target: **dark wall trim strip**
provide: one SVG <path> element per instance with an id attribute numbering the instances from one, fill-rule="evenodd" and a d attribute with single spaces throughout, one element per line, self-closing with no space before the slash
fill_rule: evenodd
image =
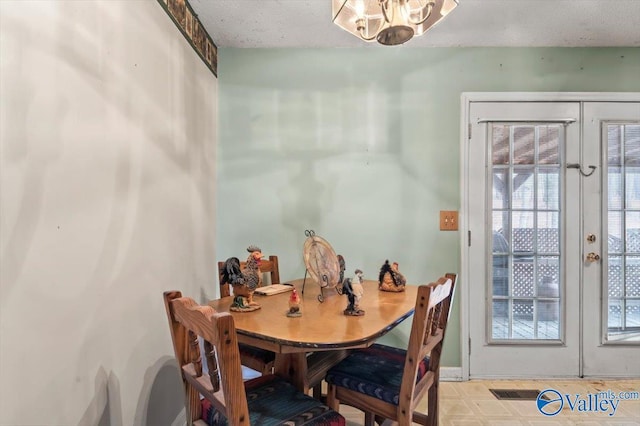
<path id="1" fill-rule="evenodd" d="M 171 18 L 178 28 L 214 75 L 217 77 L 217 47 L 197 17 L 187 0 L 157 0 L 158 2 Z"/>

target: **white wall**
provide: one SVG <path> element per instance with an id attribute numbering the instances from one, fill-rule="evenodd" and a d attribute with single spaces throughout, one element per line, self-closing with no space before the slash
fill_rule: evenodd
<path id="1" fill-rule="evenodd" d="M 215 165 L 217 82 L 156 1 L 34 1 L 2 0 L 0 8 L 0 425 L 170 425 L 183 410 L 178 373 L 174 360 L 162 299 L 162 291 L 177 288 L 199 300 L 215 295 Z"/>
<path id="2" fill-rule="evenodd" d="M 341 49 L 249 49 L 228 48 L 220 50 L 219 127 L 217 182 L 217 246 L 219 259 L 240 255 L 248 244 L 257 244 L 268 254 L 278 254 L 281 280 L 304 277 L 302 253 L 305 229 L 312 229 L 330 242 L 336 251 L 344 256 L 348 271 L 363 269 L 365 278 L 376 280 L 384 260 L 397 261 L 410 284 L 426 283 L 446 272 L 460 272 L 460 233 L 439 231 L 439 210 L 460 210 L 460 97 L 462 92 L 610 92 L 640 91 L 640 48 L 386 48 Z M 460 367 L 462 362 L 461 332 L 459 302 L 455 302 L 443 351 L 443 366 Z M 411 321 L 406 321 L 381 339 L 385 343 L 400 346 L 407 345 Z M 457 295 L 474 285 L 473 277 L 459 277 Z M 273 188 L 272 192 L 254 190 L 258 188 Z M 236 198 L 243 193 L 241 209 Z"/>

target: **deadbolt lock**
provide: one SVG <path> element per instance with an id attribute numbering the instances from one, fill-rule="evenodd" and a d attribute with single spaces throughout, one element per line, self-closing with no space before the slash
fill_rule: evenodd
<path id="1" fill-rule="evenodd" d="M 588 234 L 586 238 L 586 240 L 590 243 L 594 243 L 596 240 L 596 236 L 593 234 Z"/>
<path id="2" fill-rule="evenodd" d="M 597 254 L 593 252 L 591 252 L 587 254 L 586 258 L 588 262 L 595 262 L 600 260 L 600 256 Z"/>

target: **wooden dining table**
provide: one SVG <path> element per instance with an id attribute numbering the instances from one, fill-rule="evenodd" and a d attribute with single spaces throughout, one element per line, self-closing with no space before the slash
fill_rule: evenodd
<path id="1" fill-rule="evenodd" d="M 337 293 L 335 288 L 322 288 L 312 279 L 307 277 L 306 282 L 302 279 L 286 282 L 294 285 L 301 298 L 302 315 L 298 317 L 287 317 L 290 292 L 267 296 L 254 295 L 254 300 L 261 305 L 260 309 L 250 312 L 234 312 L 229 309 L 233 301 L 233 295 L 210 301 L 209 305 L 219 312 L 230 312 L 234 319 L 239 342 L 248 344 L 275 352 L 276 356 L 274 367 L 275 373 L 283 377 L 305 393 L 320 382 L 330 368 L 345 357 L 348 349 L 368 347 L 403 321 L 413 314 L 417 293 L 417 286 L 407 285 L 404 292 L 395 293 L 378 291 L 378 281 L 364 280 L 364 295 L 359 307 L 365 311 L 364 316 L 348 316 L 343 313 L 348 303 L 348 297 Z M 318 300 L 321 294 L 323 301 Z"/>

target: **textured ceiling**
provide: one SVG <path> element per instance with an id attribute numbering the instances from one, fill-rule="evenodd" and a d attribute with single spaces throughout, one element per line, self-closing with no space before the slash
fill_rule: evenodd
<path id="1" fill-rule="evenodd" d="M 630 46 L 640 47 L 640 0 L 460 0 L 459 5 L 448 17 L 421 37 L 416 37 L 403 46 L 411 47 L 503 46 L 507 47 L 536 46 Z M 361 47 L 394 48 L 361 41 L 333 24 L 331 20 L 331 0 L 189 0 L 192 7 L 218 47 L 263 48 L 292 47 Z"/>

